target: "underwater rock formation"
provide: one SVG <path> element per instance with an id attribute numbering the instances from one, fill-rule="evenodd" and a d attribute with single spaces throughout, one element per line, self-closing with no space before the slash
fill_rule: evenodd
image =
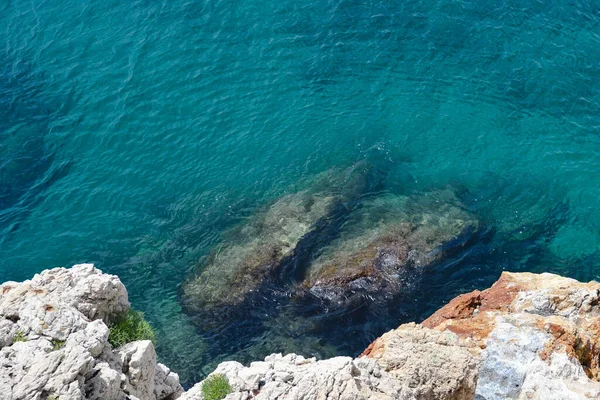
<path id="1" fill-rule="evenodd" d="M 72 400 L 94 399 L 103 400 L 163 400 L 175 398 L 182 391 L 178 376 L 163 365 L 157 363 L 153 344 L 149 340 L 132 342 L 114 350 L 108 341 L 109 334 L 108 321 L 129 311 L 128 293 L 118 277 L 104 274 L 90 264 L 80 264 L 69 269 L 59 268 L 47 270 L 27 281 L 21 282 L 5 282 L 0 287 L 0 400 L 34 400 L 49 399 Z"/>
<path id="2" fill-rule="evenodd" d="M 330 171 L 318 177 L 309 189 L 286 195 L 258 212 L 246 223 L 235 228 L 225 234 L 225 239 L 212 253 L 202 266 L 199 275 L 186 283 L 183 288 L 183 303 L 186 309 L 193 313 L 211 314 L 216 317 L 227 309 L 241 304 L 252 293 L 269 280 L 278 279 L 280 274 L 285 274 L 284 265 L 291 259 L 295 259 L 311 252 L 310 247 L 320 242 L 319 235 L 326 236 L 324 232 L 346 215 L 346 210 L 352 208 L 352 203 L 371 187 L 373 168 L 365 163 L 360 163 L 345 171 Z"/>
<path id="3" fill-rule="evenodd" d="M 182 305 L 191 322 L 198 327 L 200 335 L 206 335 L 209 345 L 205 356 L 207 362 L 215 362 L 235 344 L 240 350 L 237 355 L 244 361 L 279 351 L 303 352 L 315 356 L 331 356 L 340 351 L 357 352 L 389 325 L 382 322 L 404 318 L 407 310 L 401 303 L 409 304 L 418 288 L 423 273 L 439 261 L 450 259 L 464 252 L 479 231 L 479 224 L 473 215 L 464 210 L 453 189 L 439 190 L 417 195 L 393 195 L 381 190 L 382 174 L 366 163 L 361 163 L 342 173 L 330 172 L 309 183 L 311 189 L 303 190 L 287 195 L 250 217 L 247 222 L 228 232 L 221 244 L 200 267 L 199 274 L 184 284 L 182 291 Z M 354 329 L 364 329 L 363 335 L 355 340 L 341 342 L 337 339 L 348 335 Z M 270 337 L 268 341 L 262 339 L 267 333 Z"/>
<path id="4" fill-rule="evenodd" d="M 313 295 L 328 302 L 328 306 L 363 299 L 389 298 L 404 291 L 410 293 L 424 268 L 443 257 L 445 251 L 465 244 L 477 229 L 478 224 L 474 217 L 460 207 L 460 203 L 449 189 L 413 197 L 386 195 L 365 201 L 350 216 L 339 238 L 321 251 L 320 255 L 309 266 L 302 284 Z"/>

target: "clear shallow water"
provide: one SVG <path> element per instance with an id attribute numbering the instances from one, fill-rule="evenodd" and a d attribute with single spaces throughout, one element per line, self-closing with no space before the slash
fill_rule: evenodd
<path id="1" fill-rule="evenodd" d="M 600 226 L 600 99 L 599 6 L 592 2 L 448 1 L 371 2 L 335 1 L 111 1 L 99 2 L 62 0 L 53 2 L 12 0 L 0 4 L 0 281 L 25 279 L 46 268 L 90 261 L 105 271 L 118 274 L 128 287 L 133 305 L 144 312 L 158 332 L 160 358 L 190 381 L 199 379 L 212 363 L 224 358 L 260 357 L 264 351 L 297 350 L 322 354 L 354 353 L 376 335 L 404 321 L 423 318 L 454 294 L 490 285 L 502 270 L 552 271 L 586 280 L 599 278 Z M 375 319 L 356 315 L 339 323 L 362 335 L 335 334 L 306 337 L 303 322 L 277 323 L 239 342 L 199 333 L 180 310 L 178 287 L 229 226 L 243 221 L 257 208 L 291 190 L 296 182 L 332 167 L 345 167 L 365 158 L 387 171 L 386 191 L 397 193 L 419 193 L 448 185 L 461 189 L 466 206 L 488 225 L 490 232 L 425 277 L 422 292 Z"/>

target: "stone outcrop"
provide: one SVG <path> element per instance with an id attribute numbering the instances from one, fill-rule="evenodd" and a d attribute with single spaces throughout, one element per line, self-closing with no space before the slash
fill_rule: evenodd
<path id="1" fill-rule="evenodd" d="M 421 324 L 406 324 L 383 335 L 371 344 L 359 358 L 340 357 L 319 361 L 294 355 L 272 355 L 247 367 L 235 362 L 221 363 L 214 373 L 226 375 L 233 389 L 227 400 L 266 399 L 381 399 L 450 400 L 569 400 L 600 399 L 600 282 L 583 283 L 551 274 L 505 273 L 491 289 L 460 295 Z M 201 382 L 181 397 L 186 400 L 203 400 Z"/>
<path id="2" fill-rule="evenodd" d="M 182 391 L 178 376 L 163 365 L 157 363 L 153 344 L 149 341 L 133 342 L 114 350 L 108 342 L 109 332 L 108 321 L 129 311 L 127 290 L 116 276 L 104 274 L 90 264 L 80 264 L 69 269 L 59 268 L 47 270 L 27 281 L 21 282 L 6 282 L 0 286 L 0 400 L 52 399 L 69 400 L 83 399 L 120 400 L 124 399 L 159 400 L 174 398 Z"/>
<path id="3" fill-rule="evenodd" d="M 225 398 L 231 400 L 262 399 L 266 400 L 291 399 L 316 400 L 322 399 L 339 400 L 365 400 L 369 399 L 390 400 L 434 399 L 444 400 L 470 398 L 456 396 L 474 394 L 475 384 L 471 372 L 458 369 L 467 366 L 472 367 L 474 360 L 467 350 L 464 354 L 466 364 L 458 364 L 448 372 L 436 371 L 431 377 L 427 373 L 437 368 L 434 364 L 423 370 L 416 368 L 416 364 L 406 361 L 408 352 L 397 358 L 395 353 L 386 355 L 387 364 L 378 360 L 366 358 L 336 357 L 326 360 L 318 361 L 293 354 L 287 355 L 275 354 L 267 357 L 261 362 L 253 362 L 248 368 L 236 362 L 225 362 L 220 364 L 214 373 L 225 375 L 232 386 L 233 392 Z M 427 337 L 418 333 L 407 341 L 405 351 L 409 348 L 430 355 L 424 362 L 433 360 L 434 352 L 427 349 L 433 343 L 446 341 L 439 338 L 444 335 L 432 331 L 432 336 Z M 182 396 L 180 400 L 202 400 L 202 384 L 198 384 Z M 445 350 L 448 356 L 453 349 L 461 349 L 459 345 L 450 339 Z M 406 328 L 408 333 L 412 328 L 420 332 L 424 329 L 413 325 Z M 437 384 L 445 385 L 438 389 Z"/>
<path id="4" fill-rule="evenodd" d="M 491 288 L 483 291 L 476 291 L 457 297 L 422 323 L 425 327 L 444 332 L 451 332 L 457 335 L 479 361 L 477 391 L 477 400 L 510 399 L 537 399 L 541 400 L 566 399 L 596 399 L 600 398 L 600 296 L 600 283 L 594 282 L 584 283 L 552 274 L 510 273 L 505 272 Z"/>
<path id="5" fill-rule="evenodd" d="M 476 359 L 454 333 L 434 331 L 413 323 L 404 325 L 397 330 L 385 334 L 370 351 L 369 357 L 355 358 L 339 357 L 318 361 L 293 354 L 286 355 L 276 354 L 266 357 L 264 361 L 251 363 L 247 368 L 236 362 L 225 362 L 220 364 L 214 373 L 226 376 L 234 392 L 228 396 L 227 400 L 277 399 L 317 400 L 321 399 L 342 400 L 348 399 L 413 400 L 449 400 L 472 399 L 475 393 L 477 370 Z M 202 400 L 202 382 L 183 395 L 181 400 Z"/>
<path id="6" fill-rule="evenodd" d="M 226 400 L 273 399 L 318 400 L 374 399 L 387 400 L 557 400 L 600 399 L 600 282 L 583 283 L 551 274 L 505 273 L 490 289 L 460 295 L 420 324 L 405 324 L 375 340 L 359 358 L 338 357 L 322 360 L 291 354 L 274 354 L 248 366 L 232 361 L 221 363 L 213 373 L 225 375 L 232 389 Z M 136 341 L 113 350 L 108 340 L 109 331 L 107 324 L 114 316 L 129 311 L 127 292 L 117 277 L 105 274 L 85 263 L 68 269 L 58 268 L 42 272 L 29 281 L 3 283 L 0 289 L 0 400 L 56 400 L 79 399 L 112 400 L 203 400 L 202 381 L 184 393 L 176 374 L 158 362 L 151 341 Z"/>
<path id="7" fill-rule="evenodd" d="M 456 400 L 473 398 L 477 381 L 477 363 L 475 358 L 455 334 L 448 332 L 440 332 L 426 328 L 411 322 L 385 334 L 368 349 L 368 358 L 375 360 L 380 366 L 394 378 L 411 389 L 411 398 L 427 400 L 446 399 Z"/>

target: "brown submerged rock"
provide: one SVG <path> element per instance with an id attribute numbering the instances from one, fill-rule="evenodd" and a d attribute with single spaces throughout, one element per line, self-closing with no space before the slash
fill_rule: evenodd
<path id="1" fill-rule="evenodd" d="M 443 246 L 455 239 L 460 246 L 460 236 L 475 232 L 478 224 L 472 215 L 463 210 L 451 190 L 430 193 L 422 197 L 406 197 L 387 195 L 367 201 L 352 215 L 338 239 L 332 242 L 310 266 L 301 285 L 317 297 L 329 300 L 334 303 L 344 303 L 356 297 L 393 296 L 412 287 L 423 268 L 444 256 Z"/>

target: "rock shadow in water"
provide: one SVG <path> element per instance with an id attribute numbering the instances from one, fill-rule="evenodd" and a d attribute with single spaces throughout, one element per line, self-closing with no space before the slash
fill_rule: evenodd
<path id="1" fill-rule="evenodd" d="M 44 99 L 42 91 L 43 87 L 40 77 L 28 69 L 17 71 L 6 69 L 0 70 L 0 223 L 4 228 L 2 237 L 17 229 L 19 217 L 28 212 L 40 200 L 39 195 L 56 181 L 66 175 L 70 166 L 69 162 L 59 163 L 55 158 L 55 153 L 47 142 L 46 138 L 51 120 L 59 110 L 59 106 L 55 109 Z"/>

